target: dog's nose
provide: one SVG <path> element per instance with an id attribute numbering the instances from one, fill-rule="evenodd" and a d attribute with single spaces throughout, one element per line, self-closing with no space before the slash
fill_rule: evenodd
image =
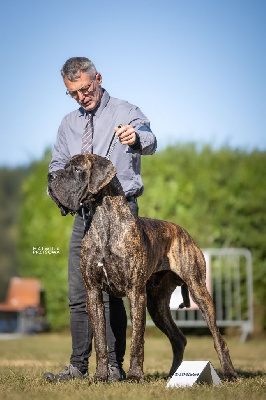
<path id="1" fill-rule="evenodd" d="M 50 182 L 56 179 L 57 178 L 57 174 L 54 172 L 50 172 L 52 173 L 48 173 L 48 181 Z"/>

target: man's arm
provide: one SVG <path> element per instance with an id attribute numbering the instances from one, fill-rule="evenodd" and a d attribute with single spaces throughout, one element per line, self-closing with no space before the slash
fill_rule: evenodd
<path id="1" fill-rule="evenodd" d="M 157 145 L 156 137 L 152 132 L 150 128 L 150 122 L 140 110 L 138 107 L 132 107 L 127 117 L 130 123 L 124 125 L 120 128 L 116 127 L 114 128 L 117 137 L 119 137 L 121 144 L 130 146 L 131 150 L 138 153 L 142 155 L 148 155 L 152 154 L 156 151 Z"/>
<path id="2" fill-rule="evenodd" d="M 70 155 L 67 143 L 65 136 L 65 134 L 63 131 L 61 125 L 58 130 L 57 138 L 53 151 L 52 159 L 49 165 L 49 172 L 52 172 L 61 169 L 63 169 L 70 157 Z"/>

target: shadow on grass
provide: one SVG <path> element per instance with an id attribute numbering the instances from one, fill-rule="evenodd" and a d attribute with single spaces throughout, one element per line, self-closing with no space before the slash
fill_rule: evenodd
<path id="1" fill-rule="evenodd" d="M 254 371 L 252 372 L 250 371 L 236 370 L 240 378 L 253 378 L 263 376 L 265 376 L 265 372 L 261 371 Z"/>
<path id="2" fill-rule="evenodd" d="M 154 382 L 160 380 L 165 380 L 165 381 L 169 378 L 168 374 L 164 374 L 157 372 L 156 372 L 152 374 L 145 374 L 145 382 Z"/>

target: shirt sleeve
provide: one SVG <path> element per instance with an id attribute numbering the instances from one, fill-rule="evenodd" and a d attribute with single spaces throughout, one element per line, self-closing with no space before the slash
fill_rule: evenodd
<path id="1" fill-rule="evenodd" d="M 63 169 L 65 165 L 71 156 L 68 147 L 65 135 L 65 133 L 61 124 L 58 130 L 58 132 L 56 142 L 54 146 L 52 157 L 52 159 L 49 165 L 49 172 L 52 172 L 61 169 Z"/>
<path id="2" fill-rule="evenodd" d="M 147 118 L 138 107 L 132 106 L 129 112 L 127 125 L 132 125 L 139 139 L 138 140 L 137 146 L 129 146 L 129 150 L 135 153 L 139 153 L 141 155 L 149 155 L 153 154 L 156 150 L 157 146 L 157 141 L 155 136 L 150 128 L 150 122 Z"/>

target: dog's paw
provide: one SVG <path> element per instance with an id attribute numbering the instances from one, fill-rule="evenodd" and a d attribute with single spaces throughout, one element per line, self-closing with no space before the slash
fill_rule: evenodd
<path id="1" fill-rule="evenodd" d="M 105 374 L 103 373 L 96 372 L 94 376 L 93 375 L 93 379 L 94 383 L 103 382 L 107 382 L 108 380 L 108 373 Z"/>
<path id="2" fill-rule="evenodd" d="M 239 379 L 239 378 L 238 374 L 234 371 L 235 372 L 231 372 L 229 373 L 223 374 L 223 379 L 224 381 L 233 382 Z"/>
<path id="3" fill-rule="evenodd" d="M 144 375 L 143 371 L 139 370 L 140 371 L 133 370 L 129 370 L 126 377 L 126 381 L 129 382 L 139 383 L 143 383 L 145 379 L 144 380 Z"/>

